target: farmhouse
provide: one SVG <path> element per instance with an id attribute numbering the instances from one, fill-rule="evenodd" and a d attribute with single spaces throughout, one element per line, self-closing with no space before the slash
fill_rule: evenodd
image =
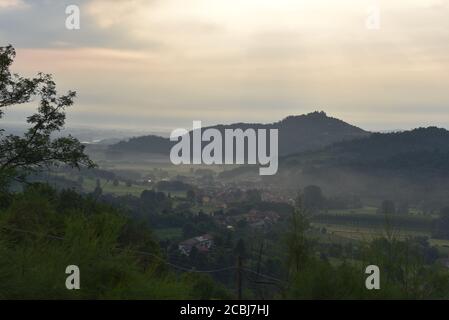
<path id="1" fill-rule="evenodd" d="M 179 248 L 180 252 L 186 255 L 189 255 L 191 251 L 194 247 L 200 251 L 201 252 L 208 252 L 209 250 L 212 246 L 214 242 L 213 243 L 213 238 L 210 234 L 206 234 L 201 236 L 200 236 L 189 239 L 182 242 L 178 245 L 178 250 Z"/>

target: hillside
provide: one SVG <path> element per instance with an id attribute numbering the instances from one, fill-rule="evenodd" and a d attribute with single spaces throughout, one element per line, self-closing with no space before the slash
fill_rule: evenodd
<path id="1" fill-rule="evenodd" d="M 415 170 L 418 169 L 441 170 L 441 174 L 447 174 L 449 166 L 449 131 L 440 128 L 432 127 L 420 128 L 409 131 L 390 133 L 375 133 L 366 138 L 349 141 L 340 142 L 324 148 L 320 151 L 287 156 L 281 161 L 284 165 L 289 166 L 301 163 L 310 165 L 321 166 L 336 166 L 353 167 L 371 169 L 377 168 L 402 170 L 411 169 Z"/>
<path id="2" fill-rule="evenodd" d="M 280 170 L 272 182 L 293 189 L 310 185 L 317 185 L 323 188 L 328 195 L 353 194 L 377 203 L 383 199 L 395 199 L 417 205 L 424 203 L 444 205 L 449 205 L 449 131 L 433 127 L 395 133 L 378 133 L 362 139 L 334 144 L 321 150 L 292 155 L 280 159 Z"/>
<path id="3" fill-rule="evenodd" d="M 432 127 L 394 133 L 376 133 L 364 138 L 336 143 L 318 150 L 308 151 L 285 156 L 280 158 L 278 173 L 274 176 L 262 178 L 267 185 L 274 185 L 294 191 L 309 185 L 316 185 L 321 187 L 326 194 L 333 196 L 348 194 L 355 195 L 375 204 L 384 199 L 397 199 L 401 201 L 418 204 L 419 202 L 443 205 L 449 205 L 449 130 Z M 219 177 L 235 181 L 242 181 L 260 179 L 255 166 L 241 166 L 241 167 L 223 172 Z"/>
<path id="4" fill-rule="evenodd" d="M 370 135 L 366 131 L 335 118 L 329 117 L 323 112 L 314 112 L 305 115 L 295 116 L 290 116 L 280 121 L 271 124 L 247 123 L 237 123 L 229 125 L 218 125 L 210 127 L 220 130 L 222 133 L 226 129 L 235 129 L 239 128 L 245 130 L 249 128 L 258 129 L 279 129 L 279 154 L 282 156 L 307 151 L 319 149 L 334 143 L 364 137 Z M 168 138 L 164 138 L 157 136 L 152 135 L 139 137 L 129 139 L 110 146 L 109 151 L 115 152 L 154 153 L 168 154 L 170 149 L 173 144 Z"/>
<path id="5" fill-rule="evenodd" d="M 173 143 L 167 138 L 162 137 L 154 135 L 147 135 L 149 136 L 134 137 L 127 140 L 121 141 L 108 147 L 108 151 L 116 153 L 147 153 L 168 154 L 170 149 Z"/>

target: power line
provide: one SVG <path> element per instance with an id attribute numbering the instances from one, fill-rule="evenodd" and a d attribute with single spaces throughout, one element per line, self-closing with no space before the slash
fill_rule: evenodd
<path id="1" fill-rule="evenodd" d="M 24 233 L 33 234 L 33 235 L 46 237 L 59 240 L 64 240 L 64 238 L 58 236 L 47 234 L 37 232 L 15 228 L 10 227 L 0 226 L 0 228 L 11 231 Z"/>
<path id="2" fill-rule="evenodd" d="M 203 273 L 212 273 L 235 269 L 237 267 L 233 266 L 216 269 L 210 270 L 197 270 L 193 268 L 191 269 L 174 264 L 167 261 L 159 256 L 155 254 L 143 251 L 131 250 L 127 251 L 132 252 L 142 255 L 151 256 L 156 258 L 166 264 L 174 268 L 184 271 L 188 272 Z M 126 250 L 128 249 L 122 249 L 118 248 L 117 249 L 122 250 Z"/>
<path id="3" fill-rule="evenodd" d="M 215 273 L 237 269 L 237 266 L 230 266 L 216 269 L 206 270 L 197 270 L 193 268 L 189 268 L 174 264 L 167 261 L 163 258 L 156 254 L 144 251 L 139 250 L 135 250 L 124 248 L 115 248 L 116 250 L 132 252 L 141 255 L 150 256 L 155 258 L 165 264 L 181 271 L 195 273 Z M 15 228 L 0 226 L 0 228 L 11 231 L 24 233 L 36 235 L 50 238 L 58 240 L 65 240 L 65 238 L 63 237 L 41 233 L 32 231 Z M 241 270 L 250 273 L 275 281 L 282 283 L 283 281 L 268 275 L 265 275 L 250 269 L 241 267 Z"/>
<path id="4" fill-rule="evenodd" d="M 278 282 L 283 283 L 283 280 L 281 280 L 277 278 L 267 275 L 260 273 L 259 273 L 256 271 L 246 268 L 242 268 L 242 270 L 256 275 L 270 280 Z"/>
<path id="5" fill-rule="evenodd" d="M 147 256 L 151 256 L 172 267 L 180 270 L 188 272 L 205 273 L 212 273 L 224 271 L 233 269 L 237 268 L 234 266 L 227 267 L 211 270 L 195 270 L 194 268 L 190 269 L 189 268 L 180 266 L 169 262 L 157 255 L 153 253 L 138 250 L 134 250 L 125 248 L 115 248 L 116 250 L 125 251 Z M 38 236 L 42 236 L 54 239 L 61 240 L 65 240 L 65 238 L 63 237 L 46 234 L 17 228 L 14 228 L 2 226 L 0 228 L 11 231 L 24 233 L 31 234 Z"/>

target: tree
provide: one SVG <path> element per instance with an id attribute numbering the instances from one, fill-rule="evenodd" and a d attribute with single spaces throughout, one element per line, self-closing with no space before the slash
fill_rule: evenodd
<path id="1" fill-rule="evenodd" d="M 193 189 L 189 189 L 186 194 L 187 200 L 192 203 L 196 202 L 195 201 L 196 195 L 194 190 Z"/>
<path id="2" fill-rule="evenodd" d="M 410 210 L 409 209 L 409 205 L 407 201 L 403 201 L 399 203 L 397 210 L 398 213 L 404 215 L 408 215 Z"/>
<path id="3" fill-rule="evenodd" d="M 51 75 L 40 73 L 35 78 L 25 78 L 11 72 L 10 68 L 16 55 L 14 48 L 10 45 L 5 47 L 0 47 L 0 119 L 3 118 L 5 108 L 16 105 L 33 102 L 36 96 L 39 100 L 37 112 L 26 118 L 30 127 L 22 136 L 12 135 L 6 135 L 4 130 L 0 128 L 0 185 L 6 186 L 13 180 L 24 181 L 28 174 L 53 166 L 65 164 L 75 168 L 86 167 L 91 167 L 95 165 L 84 152 L 85 146 L 72 136 L 62 137 L 52 139 L 52 134 L 61 130 L 65 123 L 65 108 L 72 106 L 76 93 L 71 91 L 61 96 L 57 96 L 56 85 Z"/>
<path id="4" fill-rule="evenodd" d="M 93 192 L 94 197 L 97 198 L 102 195 L 103 191 L 101 187 L 100 179 L 96 179 L 96 186 Z"/>
<path id="5" fill-rule="evenodd" d="M 145 190 L 140 194 L 140 199 L 142 211 L 149 213 L 160 213 L 171 208 L 171 203 L 170 201 L 163 192 L 157 192 L 153 190 Z"/>
<path id="6" fill-rule="evenodd" d="M 299 273 L 307 261 L 310 254 L 310 243 L 306 237 L 306 232 L 309 227 L 309 222 L 306 217 L 303 201 L 301 195 L 298 195 L 296 202 L 295 209 L 291 217 L 289 225 L 290 227 L 287 233 L 286 238 L 288 266 L 289 270 L 294 274 Z"/>
<path id="7" fill-rule="evenodd" d="M 389 215 L 391 214 L 395 214 L 396 212 L 395 204 L 393 201 L 389 200 L 384 200 L 381 205 L 380 213 L 383 214 Z"/>
<path id="8" fill-rule="evenodd" d="M 188 222 L 183 227 L 183 237 L 186 238 L 191 238 L 198 235 L 198 231 L 199 232 L 196 227 L 192 223 Z"/>
<path id="9" fill-rule="evenodd" d="M 240 256 L 241 258 L 245 258 L 246 256 L 246 248 L 245 243 L 243 239 L 239 239 L 239 240 L 236 245 L 234 249 L 234 252 L 236 256 Z"/>
<path id="10" fill-rule="evenodd" d="M 449 239 L 449 207 L 446 207 L 441 209 L 440 213 L 438 218 L 433 221 L 432 232 L 432 236 L 433 238 L 442 239 Z"/>
<path id="11" fill-rule="evenodd" d="M 320 209 L 322 209 L 325 201 L 321 188 L 319 186 L 309 185 L 311 186 L 306 186 L 304 189 L 303 200 L 304 208 L 309 211 L 311 212 L 315 212 Z"/>

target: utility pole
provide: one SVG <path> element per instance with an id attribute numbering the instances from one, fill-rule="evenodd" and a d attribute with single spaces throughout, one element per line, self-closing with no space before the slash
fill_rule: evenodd
<path id="1" fill-rule="evenodd" d="M 264 242 L 262 239 L 258 256 L 257 267 L 257 276 L 256 281 L 259 281 L 260 273 L 262 258 L 264 247 Z M 264 290 L 263 286 L 262 288 L 257 287 L 257 291 L 260 296 L 264 301 Z"/>
<path id="2" fill-rule="evenodd" d="M 238 255 L 237 262 L 236 276 L 237 286 L 237 298 L 238 300 L 242 300 L 242 259 L 240 255 Z"/>

